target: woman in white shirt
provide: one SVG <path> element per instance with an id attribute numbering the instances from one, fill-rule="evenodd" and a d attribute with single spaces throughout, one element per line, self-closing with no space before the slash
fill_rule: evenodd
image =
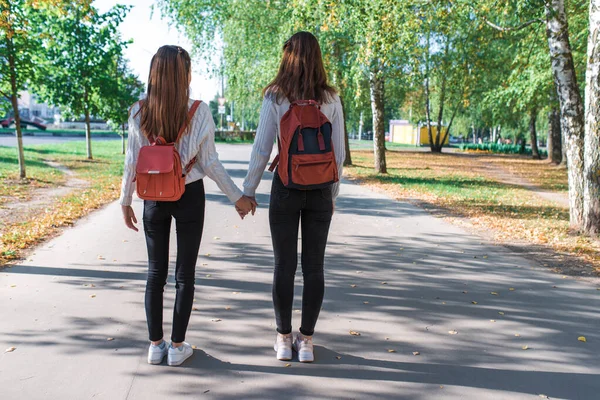
<path id="1" fill-rule="evenodd" d="M 205 194 L 202 178 L 209 176 L 236 207 L 241 216 L 255 210 L 255 203 L 245 197 L 229 176 L 218 158 L 214 142 L 214 121 L 208 106 L 202 102 L 193 115 L 189 116 L 194 101 L 189 98 L 189 85 L 191 78 L 191 61 L 187 52 L 179 46 L 162 46 L 152 58 L 148 82 L 147 95 L 143 102 L 137 102 L 130 110 L 128 143 L 120 202 L 126 226 L 136 231 L 137 220 L 131 205 L 134 188 L 135 170 L 140 148 L 148 145 L 160 136 L 168 143 L 176 142 L 180 128 L 185 133 L 175 145 L 180 155 L 183 167 L 193 163 L 185 178 L 185 192 L 178 201 L 144 201 L 143 221 L 149 261 L 148 275 L 145 296 L 145 304 L 150 343 L 148 355 L 148 364 L 160 364 L 166 355 L 169 365 L 180 365 L 194 353 L 191 346 L 184 342 L 194 297 L 195 269 L 203 230 L 205 203 Z M 175 219 L 177 236 L 176 293 L 171 340 L 171 345 L 167 346 L 163 339 L 162 321 L 163 311 L 163 293 L 168 274 L 169 254 L 169 241 L 172 218 Z"/>
<path id="2" fill-rule="evenodd" d="M 269 215 L 275 261 L 273 296 L 277 328 L 275 348 L 278 360 L 291 360 L 293 347 L 298 353 L 299 362 L 312 362 L 314 358 L 312 338 L 323 300 L 324 292 L 324 256 L 330 224 L 339 187 L 339 182 L 324 188 L 308 190 L 291 189 L 283 185 L 280 175 L 276 171 L 272 185 Z M 317 39 L 309 32 L 297 32 L 283 45 L 283 55 L 277 76 L 264 90 L 264 98 L 247 177 L 244 182 L 244 193 L 252 199 L 269 159 L 275 139 L 279 140 L 281 119 L 290 108 L 291 102 L 302 100 L 313 100 L 320 104 L 320 110 L 332 124 L 331 136 L 339 177 L 342 172 L 342 164 L 345 157 L 343 112 L 340 100 L 334 88 L 327 83 L 327 76 L 323 65 L 321 52 Z M 298 251 L 297 247 L 299 225 L 302 230 L 302 270 L 304 281 L 302 304 L 302 319 L 299 331 L 294 340 L 292 333 L 292 311 L 295 273 L 297 267 Z"/>

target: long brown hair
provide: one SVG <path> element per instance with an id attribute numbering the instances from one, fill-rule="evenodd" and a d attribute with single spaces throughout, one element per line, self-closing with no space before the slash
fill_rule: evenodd
<path id="1" fill-rule="evenodd" d="M 149 139 L 161 136 L 168 142 L 174 142 L 182 126 L 188 123 L 188 105 L 190 94 L 189 83 L 191 67 L 191 60 L 187 51 L 178 46 L 167 45 L 159 48 L 151 61 L 147 90 L 147 97 L 141 104 L 138 114 L 140 114 L 140 129 Z"/>
<path id="2" fill-rule="evenodd" d="M 283 54 L 278 73 L 272 82 L 268 84 L 263 91 L 263 95 L 271 94 L 275 96 L 278 103 L 284 96 L 291 102 L 297 100 L 314 100 L 320 103 L 329 102 L 336 91 L 327 81 L 327 75 L 323 63 L 321 49 L 315 36 L 308 32 L 301 31 L 296 33 L 287 40 L 283 46 Z"/>

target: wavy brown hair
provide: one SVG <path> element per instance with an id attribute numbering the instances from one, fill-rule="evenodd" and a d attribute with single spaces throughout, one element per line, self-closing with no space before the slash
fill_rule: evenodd
<path id="1" fill-rule="evenodd" d="M 278 73 L 272 82 L 267 85 L 263 91 L 263 95 L 271 94 L 275 96 L 278 103 L 284 96 L 291 102 L 298 100 L 314 100 L 320 103 L 327 103 L 336 92 L 334 88 L 328 84 L 326 72 L 323 63 L 321 49 L 315 36 L 308 32 L 301 31 L 296 33 L 287 40 L 283 46 L 283 54 Z"/>
<path id="2" fill-rule="evenodd" d="M 146 100 L 142 101 L 139 111 L 141 131 L 150 139 L 160 136 L 168 142 L 174 142 L 182 126 L 188 123 L 188 105 L 190 94 L 189 86 L 191 69 L 191 60 L 187 51 L 178 46 L 167 45 L 159 48 L 157 52 L 152 58 L 148 80 Z"/>

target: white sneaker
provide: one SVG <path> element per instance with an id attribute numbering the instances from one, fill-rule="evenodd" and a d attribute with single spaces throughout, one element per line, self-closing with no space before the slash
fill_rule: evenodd
<path id="1" fill-rule="evenodd" d="M 178 366 L 182 364 L 182 363 L 193 355 L 193 350 L 191 346 L 187 342 L 183 342 L 182 346 L 176 348 L 171 345 L 168 349 L 168 366 Z"/>
<path id="2" fill-rule="evenodd" d="M 292 341 L 293 337 L 291 333 L 286 335 L 278 333 L 275 345 L 274 344 L 274 349 L 277 353 L 277 359 L 283 361 L 288 361 L 292 359 Z"/>
<path id="3" fill-rule="evenodd" d="M 309 363 L 314 361 L 314 356 L 313 341 L 312 336 L 305 336 L 300 333 L 298 333 L 294 342 L 294 349 L 298 354 L 298 358 L 300 362 L 305 363 Z"/>
<path id="4" fill-rule="evenodd" d="M 156 345 L 150 344 L 148 352 L 148 363 L 153 365 L 157 365 L 162 363 L 162 361 L 167 354 L 169 346 L 163 341 L 160 345 Z"/>

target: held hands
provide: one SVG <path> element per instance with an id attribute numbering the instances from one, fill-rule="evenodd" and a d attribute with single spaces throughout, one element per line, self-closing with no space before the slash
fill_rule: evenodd
<path id="1" fill-rule="evenodd" d="M 131 206 L 121 206 L 124 220 L 125 223 L 128 228 L 133 230 L 137 232 L 139 231 L 137 227 L 133 224 L 137 224 L 137 218 L 136 220 L 135 214 Z"/>
<path id="2" fill-rule="evenodd" d="M 257 206 L 258 208 L 258 204 L 255 199 L 255 198 L 243 195 L 235 204 L 235 208 L 242 220 L 250 211 L 254 216 Z"/>

